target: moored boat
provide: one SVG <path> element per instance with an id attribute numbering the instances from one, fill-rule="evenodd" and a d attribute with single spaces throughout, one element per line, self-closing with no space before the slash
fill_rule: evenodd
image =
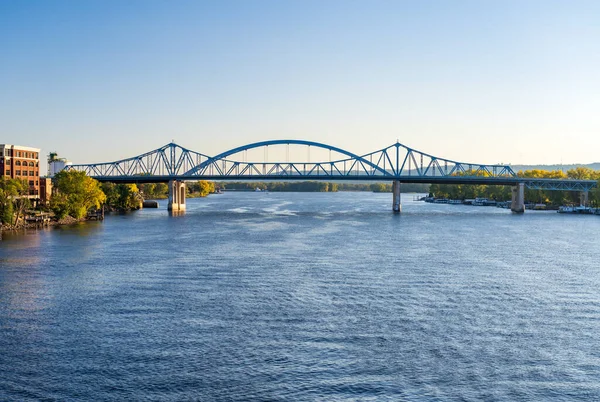
<path id="1" fill-rule="evenodd" d="M 574 213 L 575 209 L 575 207 L 573 206 L 560 206 L 557 212 L 560 213 Z"/>
<path id="2" fill-rule="evenodd" d="M 591 214 L 598 213 L 598 211 L 593 209 L 593 208 L 585 206 L 574 206 L 570 205 L 572 206 L 563 206 L 559 207 L 558 212 L 559 213 L 581 214 Z"/>

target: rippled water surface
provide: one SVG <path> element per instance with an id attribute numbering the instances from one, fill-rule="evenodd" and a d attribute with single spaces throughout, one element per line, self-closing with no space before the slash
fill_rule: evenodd
<path id="1" fill-rule="evenodd" d="M 404 195 L 402 216 L 391 214 L 391 194 L 353 193 L 228 193 L 190 201 L 185 216 L 170 216 L 164 207 L 109 217 L 103 222 L 5 236 L 0 243 L 0 400 L 80 399 L 97 400 L 464 400 L 600 400 L 600 216 L 564 216 L 550 212 L 528 212 L 521 216 L 497 208 L 426 204 L 412 201 L 412 195 Z"/>

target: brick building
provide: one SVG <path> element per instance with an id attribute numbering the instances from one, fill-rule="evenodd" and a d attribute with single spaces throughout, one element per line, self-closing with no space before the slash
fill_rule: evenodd
<path id="1" fill-rule="evenodd" d="M 39 196 L 40 200 L 43 205 L 47 205 L 49 203 L 52 193 L 53 186 L 52 183 L 52 179 L 47 177 L 43 177 L 41 178 L 40 179 L 40 191 Z"/>
<path id="2" fill-rule="evenodd" d="M 40 194 L 40 185 L 39 162 L 40 149 L 22 146 L 6 144 L 0 144 L 0 175 L 15 179 L 27 180 L 29 185 L 29 198 L 39 198 Z"/>

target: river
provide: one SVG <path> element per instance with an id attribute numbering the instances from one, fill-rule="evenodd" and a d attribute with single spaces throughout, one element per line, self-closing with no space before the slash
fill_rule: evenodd
<path id="1" fill-rule="evenodd" d="M 230 193 L 188 200 L 188 210 L 183 216 L 169 216 L 164 200 L 160 208 L 108 216 L 105 221 L 4 235 L 0 253 L 0 400 L 288 400 L 293 401 L 336 400 L 600 400 L 600 217 L 529 211 L 521 216 L 500 208 L 429 204 L 413 201 L 413 195 L 403 193 L 403 214 L 391 214 L 391 194 L 355 193 L 249 193 Z"/>

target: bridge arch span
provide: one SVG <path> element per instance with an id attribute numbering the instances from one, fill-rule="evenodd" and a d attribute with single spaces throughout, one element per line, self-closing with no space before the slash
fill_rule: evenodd
<path id="1" fill-rule="evenodd" d="M 337 147 L 326 144 L 313 141 L 288 139 L 286 140 L 270 140 L 251 143 L 228 150 L 206 160 L 186 173 L 188 175 L 192 175 L 203 169 L 207 166 L 217 161 L 226 159 L 227 157 L 247 150 L 273 145 L 299 145 L 312 146 L 336 152 L 340 154 L 348 156 L 348 160 L 355 160 L 367 165 L 385 176 L 391 175 L 385 170 L 361 156 Z"/>

